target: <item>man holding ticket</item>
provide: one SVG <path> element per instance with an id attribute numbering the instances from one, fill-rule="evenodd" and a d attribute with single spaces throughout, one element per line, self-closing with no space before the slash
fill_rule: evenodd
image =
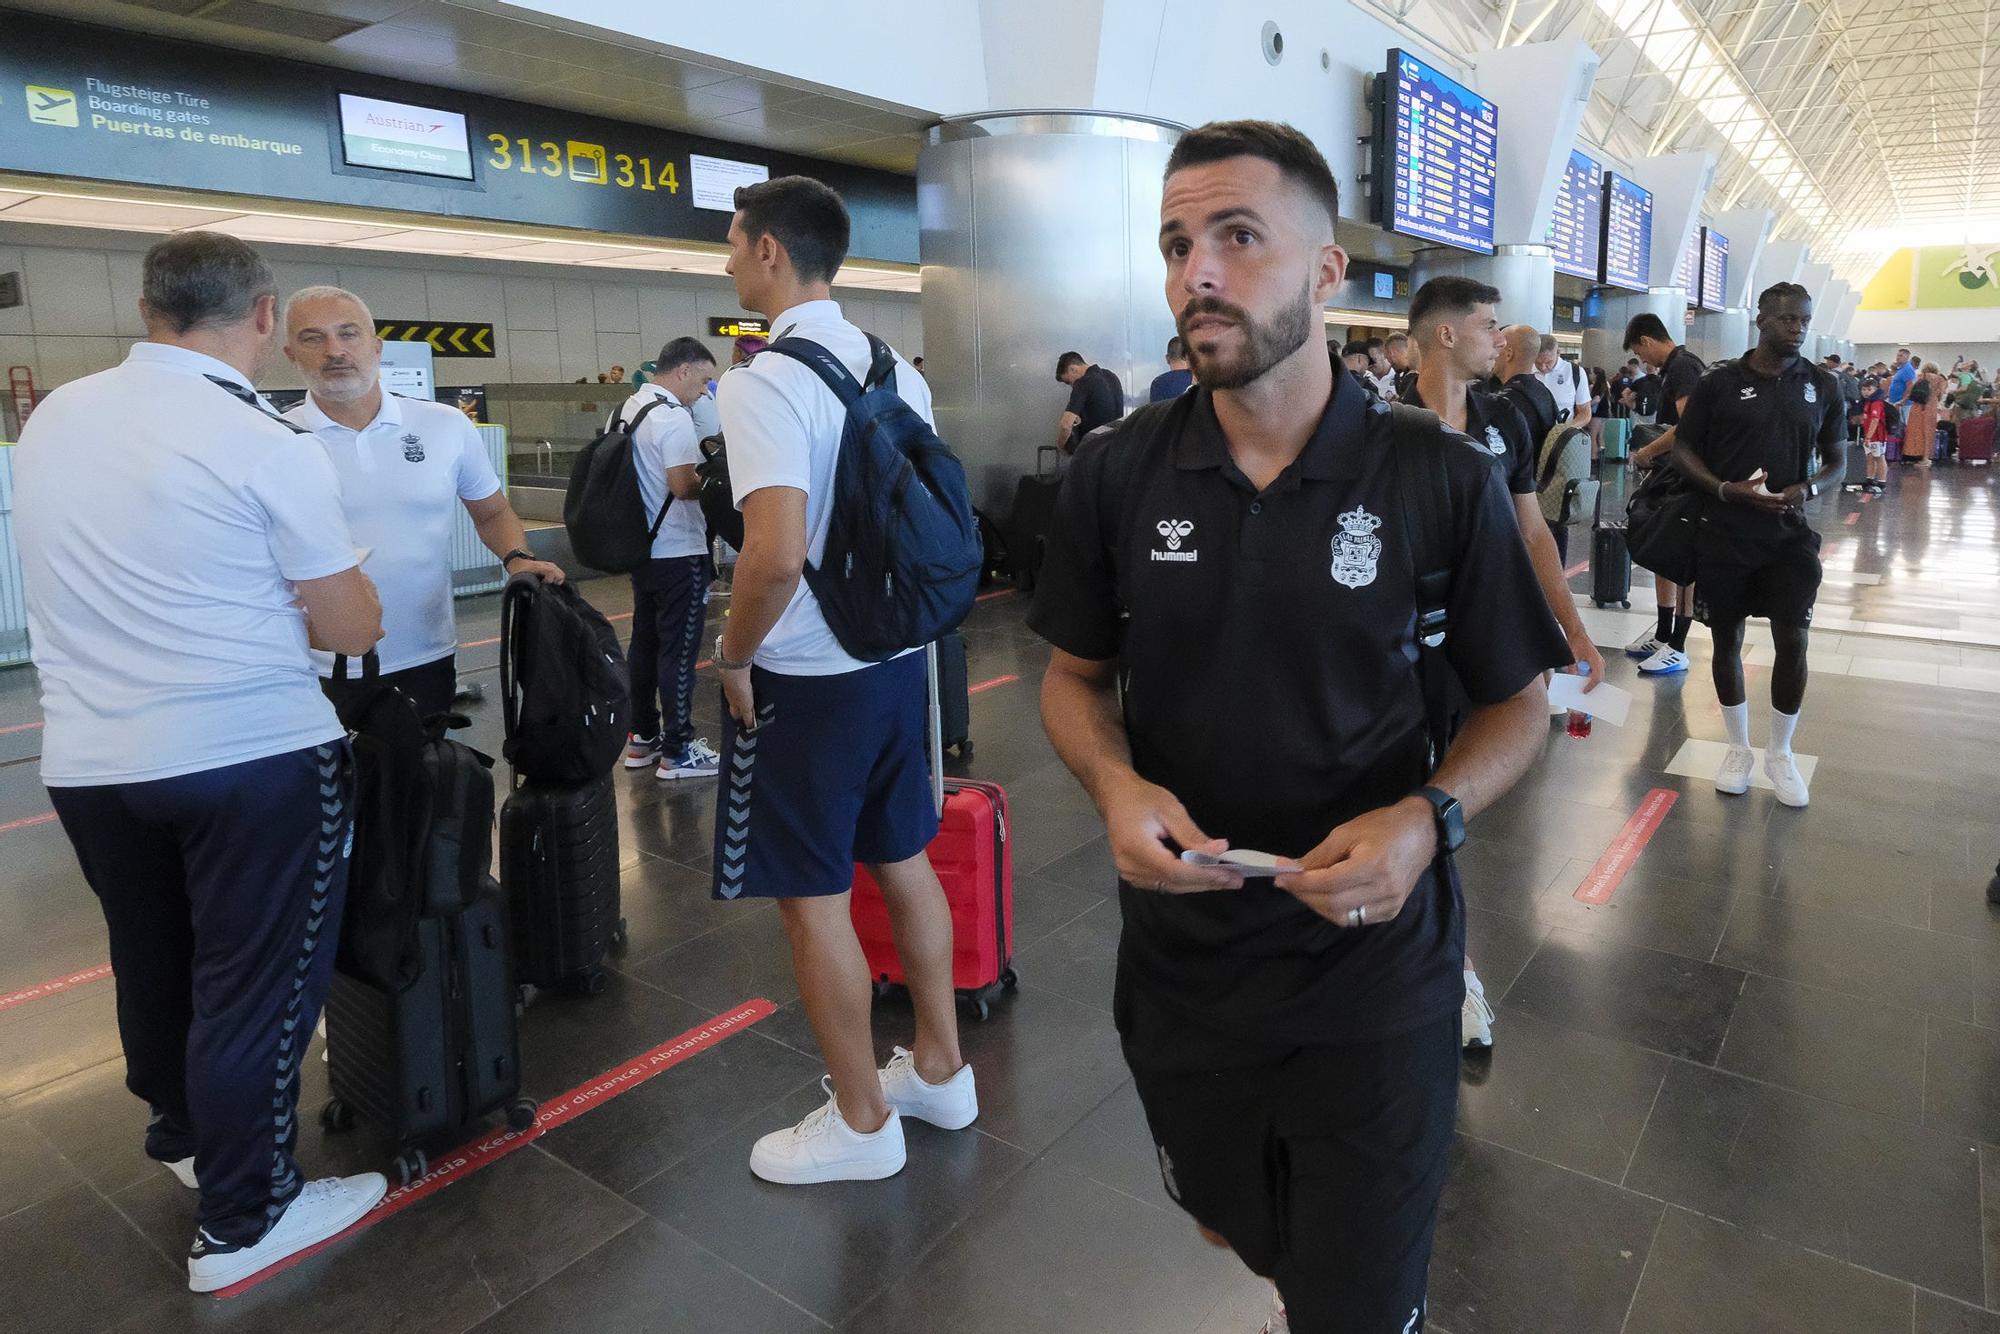
<path id="1" fill-rule="evenodd" d="M 1503 483 L 1486 455 L 1424 413 L 1395 421 L 1322 351 L 1320 309 L 1344 278 L 1348 258 L 1334 241 L 1338 188 L 1318 150 L 1290 126 L 1237 121 L 1202 127 L 1179 140 L 1165 174 L 1160 237 L 1167 291 L 1198 387 L 1178 399 L 1142 408 L 1079 453 L 1064 483 L 1030 624 L 1055 646 L 1041 701 L 1052 743 L 1103 812 L 1119 874 L 1123 923 L 1114 1011 L 1171 1197 L 1280 1292 L 1271 1327 L 1306 1334 L 1399 1334 L 1421 1330 L 1432 1234 L 1454 1126 L 1465 913 L 1448 858 L 1470 818 L 1504 793 L 1533 760 L 1548 730 L 1542 673 L 1573 657 L 1542 596 Z M 1408 494 L 1449 497 L 1426 529 L 1451 556 L 1443 649 L 1419 655 L 1416 541 Z M 1419 661 L 1456 673 L 1474 707 L 1443 763 L 1434 766 Z"/>

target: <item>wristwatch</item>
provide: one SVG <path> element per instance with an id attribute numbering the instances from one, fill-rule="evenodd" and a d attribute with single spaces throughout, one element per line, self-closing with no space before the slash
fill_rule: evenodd
<path id="1" fill-rule="evenodd" d="M 503 569 L 516 559 L 535 560 L 535 556 L 529 551 L 519 548 L 514 548 L 501 557 Z"/>
<path id="2" fill-rule="evenodd" d="M 1818 484 L 1814 481 L 1808 480 L 1804 483 L 1805 491 L 1805 498 L 1809 500 L 1815 498 L 1821 493 Z"/>
<path id="3" fill-rule="evenodd" d="M 1458 799 L 1436 787 L 1425 786 L 1418 789 L 1416 795 L 1423 797 L 1433 807 L 1440 855 L 1452 854 L 1461 849 L 1467 837 L 1462 807 Z"/>
<path id="4" fill-rule="evenodd" d="M 731 660 L 726 657 L 723 647 L 724 635 L 719 633 L 716 639 L 713 654 L 714 664 L 720 671 L 739 671 L 748 669 L 754 664 L 751 659 L 739 661 Z"/>

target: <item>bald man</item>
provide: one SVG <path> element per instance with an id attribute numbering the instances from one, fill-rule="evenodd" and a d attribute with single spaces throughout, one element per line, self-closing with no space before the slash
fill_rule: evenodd
<path id="1" fill-rule="evenodd" d="M 1559 421 L 1559 411 L 1553 396 L 1536 374 L 1542 334 L 1530 325 L 1518 324 L 1502 328 L 1499 337 L 1499 352 L 1489 387 L 1512 402 L 1528 425 L 1531 439 L 1539 456 L 1539 447 Z"/>

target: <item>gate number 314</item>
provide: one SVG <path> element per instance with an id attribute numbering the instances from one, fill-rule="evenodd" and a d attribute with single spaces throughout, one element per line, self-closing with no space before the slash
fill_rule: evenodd
<path id="1" fill-rule="evenodd" d="M 491 149 L 488 165 L 493 170 L 513 170 L 596 185 L 614 184 L 621 188 L 635 188 L 649 192 L 664 190 L 671 194 L 678 194 L 677 170 L 672 160 L 661 164 L 657 170 L 647 156 L 633 157 L 623 153 L 608 154 L 603 145 L 571 140 L 564 145 L 550 140 L 537 143 L 525 137 L 513 138 L 497 133 L 487 134 Z"/>

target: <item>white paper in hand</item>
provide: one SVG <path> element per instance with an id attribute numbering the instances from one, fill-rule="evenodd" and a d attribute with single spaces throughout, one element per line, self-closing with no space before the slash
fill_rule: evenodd
<path id="1" fill-rule="evenodd" d="M 1614 725 L 1624 725 L 1631 705 L 1631 694 L 1608 682 L 1601 683 L 1595 690 L 1586 694 L 1583 688 L 1588 678 L 1570 673 L 1558 672 L 1553 675 L 1547 692 L 1551 709 L 1575 710 Z"/>
<path id="2" fill-rule="evenodd" d="M 1297 872 L 1303 869 L 1298 863 L 1272 854 L 1246 849 L 1231 849 L 1217 856 L 1192 850 L 1185 851 L 1180 855 L 1183 861 L 1192 865 L 1232 870 L 1247 878 L 1268 878 Z"/>

